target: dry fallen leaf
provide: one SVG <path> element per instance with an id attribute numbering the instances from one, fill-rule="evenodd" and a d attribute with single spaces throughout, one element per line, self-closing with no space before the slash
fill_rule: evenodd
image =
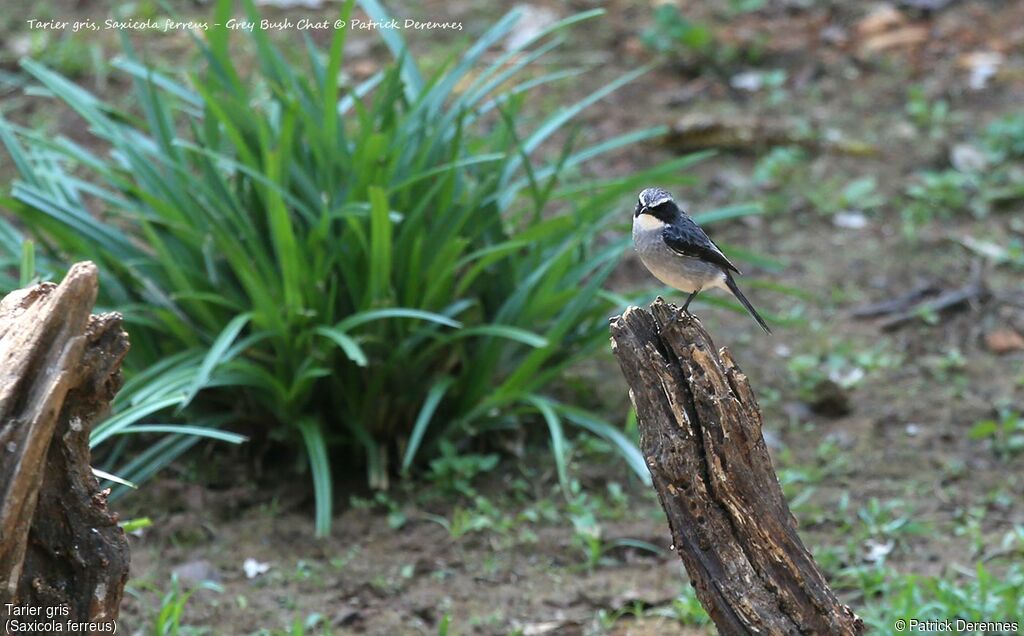
<path id="1" fill-rule="evenodd" d="M 968 84 L 972 90 L 979 90 L 985 88 L 989 80 L 996 75 L 1005 58 L 1001 53 L 990 51 L 975 51 L 962 55 L 957 61 L 958 66 L 968 70 L 970 75 Z"/>
<path id="2" fill-rule="evenodd" d="M 928 28 L 923 26 L 907 26 L 899 29 L 870 37 L 863 42 L 860 48 L 862 53 L 873 53 L 885 51 L 891 49 L 920 44 L 928 40 L 929 32 Z"/>
<path id="3" fill-rule="evenodd" d="M 862 38 L 867 38 L 903 25 L 907 22 L 906 17 L 899 11 L 892 6 L 887 4 L 881 4 L 870 12 L 856 24 L 855 29 L 856 33 Z"/>
<path id="4" fill-rule="evenodd" d="M 985 337 L 986 346 L 992 353 L 1003 354 L 1024 349 L 1024 336 L 1010 328 L 1002 327 L 989 332 Z"/>

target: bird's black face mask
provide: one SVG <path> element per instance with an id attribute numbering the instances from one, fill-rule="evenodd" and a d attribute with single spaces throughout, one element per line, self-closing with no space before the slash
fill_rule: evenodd
<path id="1" fill-rule="evenodd" d="M 665 201 L 656 206 L 647 207 L 638 202 L 635 210 L 634 217 L 638 217 L 642 214 L 649 214 L 665 223 L 670 223 L 675 218 L 678 209 L 673 201 Z"/>
<path id="2" fill-rule="evenodd" d="M 643 214 L 649 214 L 666 223 L 672 222 L 678 214 L 678 209 L 671 196 L 665 191 L 659 188 L 648 188 L 641 192 L 638 201 L 634 216 L 637 217 Z"/>

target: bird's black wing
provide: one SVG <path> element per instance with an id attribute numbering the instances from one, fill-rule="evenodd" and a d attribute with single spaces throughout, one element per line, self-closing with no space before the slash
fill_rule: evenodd
<path id="1" fill-rule="evenodd" d="M 684 216 L 674 223 L 666 225 L 662 234 L 665 242 L 672 250 L 680 255 L 699 259 L 717 265 L 725 271 L 734 270 L 737 274 L 741 273 L 728 259 L 717 246 L 696 223 Z"/>

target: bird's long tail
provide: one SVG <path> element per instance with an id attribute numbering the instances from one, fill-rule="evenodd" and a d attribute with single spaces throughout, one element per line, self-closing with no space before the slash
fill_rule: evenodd
<path id="1" fill-rule="evenodd" d="M 726 273 L 725 278 L 726 285 L 729 289 L 767 334 L 771 334 L 772 332 L 764 320 L 754 308 L 738 287 L 731 274 Z"/>

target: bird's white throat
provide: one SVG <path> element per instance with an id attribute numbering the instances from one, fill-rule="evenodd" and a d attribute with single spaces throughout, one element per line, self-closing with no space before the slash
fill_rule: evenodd
<path id="1" fill-rule="evenodd" d="M 663 229 L 666 225 L 664 221 L 651 214 L 641 214 L 634 218 L 634 226 L 643 231 L 653 231 Z"/>

